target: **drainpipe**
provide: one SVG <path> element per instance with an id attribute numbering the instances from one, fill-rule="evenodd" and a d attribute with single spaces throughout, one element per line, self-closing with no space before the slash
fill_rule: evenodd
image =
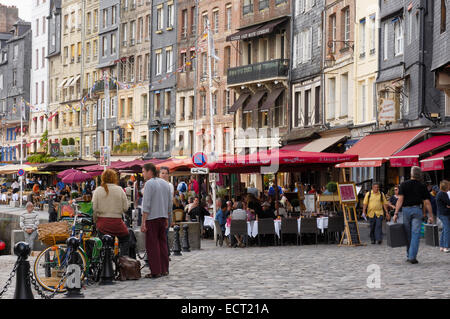
<path id="1" fill-rule="evenodd" d="M 421 104 L 421 115 L 426 111 L 425 102 L 425 82 L 426 84 L 425 71 L 424 58 L 425 42 L 424 38 L 425 34 L 425 15 L 428 11 L 428 4 L 427 6 L 428 1 L 424 0 L 421 0 L 419 9 L 421 13 L 420 16 L 420 21 L 419 52 L 419 59 L 420 63 L 419 74 L 419 82 L 420 88 L 419 92 L 420 96 L 419 100 Z"/>
<path id="2" fill-rule="evenodd" d="M 327 45 L 326 32 L 326 5 L 324 9 L 322 12 L 322 27 L 323 25 L 322 32 L 322 70 L 321 74 L 322 102 L 322 126 L 326 125 L 325 104 L 325 73 L 324 71 L 325 67 L 326 49 Z"/>
<path id="3" fill-rule="evenodd" d="M 296 0 L 291 2 L 293 7 L 294 8 L 290 11 L 293 12 L 292 17 L 290 23 L 290 51 L 289 53 L 290 57 L 289 61 L 288 80 L 288 86 L 289 86 L 288 90 L 289 94 L 288 101 L 288 113 L 287 111 L 288 119 L 288 131 L 289 133 L 292 129 L 292 120 L 291 116 L 288 115 L 290 114 L 294 114 L 294 112 L 292 112 L 293 108 L 292 93 L 293 93 L 292 86 L 292 79 L 293 59 L 293 55 L 294 57 L 293 50 L 294 50 L 293 46 L 294 40 L 293 41 L 294 35 L 293 37 L 294 31 L 295 10 L 295 6 Z"/>

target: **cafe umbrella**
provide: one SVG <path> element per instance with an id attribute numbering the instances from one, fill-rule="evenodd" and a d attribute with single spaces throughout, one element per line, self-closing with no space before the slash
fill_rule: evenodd
<path id="1" fill-rule="evenodd" d="M 81 171 L 77 171 L 68 174 L 62 178 L 62 182 L 65 183 L 69 184 L 83 182 L 92 179 L 92 175 L 87 173 L 79 172 Z"/>

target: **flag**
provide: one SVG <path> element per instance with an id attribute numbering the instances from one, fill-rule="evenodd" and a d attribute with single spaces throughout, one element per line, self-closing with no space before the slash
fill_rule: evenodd
<path id="1" fill-rule="evenodd" d="M 220 59 L 215 53 L 214 40 L 212 36 L 211 37 L 210 33 L 208 29 L 209 46 L 209 51 L 210 49 L 209 55 L 217 61 L 221 60 Z"/>

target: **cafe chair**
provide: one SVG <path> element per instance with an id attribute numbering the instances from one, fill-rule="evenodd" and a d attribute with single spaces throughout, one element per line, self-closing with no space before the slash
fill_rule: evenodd
<path id="1" fill-rule="evenodd" d="M 318 233 L 317 222 L 316 218 L 301 218 L 300 233 L 300 245 L 301 243 L 301 235 L 304 234 L 315 234 L 315 242 L 317 246 L 317 239 Z"/>
<path id="2" fill-rule="evenodd" d="M 184 221 L 184 211 L 181 209 L 176 209 L 172 211 L 173 216 L 173 220 L 175 224 L 179 224 L 179 223 Z"/>
<path id="3" fill-rule="evenodd" d="M 224 235 L 220 226 L 219 221 L 215 220 L 214 221 L 214 226 L 216 230 L 217 235 L 216 240 L 216 248 L 219 242 L 220 247 L 224 246 L 223 245 Z"/>
<path id="4" fill-rule="evenodd" d="M 275 230 L 274 221 L 272 218 L 265 218 L 263 219 L 259 219 L 258 222 L 258 245 L 261 246 L 260 236 L 263 235 L 273 235 L 274 237 L 274 245 L 276 245 L 276 234 Z"/>
<path id="5" fill-rule="evenodd" d="M 345 228 L 344 221 L 344 217 L 335 216 L 333 217 L 329 217 L 328 219 L 327 238 L 327 243 L 329 243 L 330 232 L 334 235 L 334 239 L 336 239 L 336 234 L 340 234 L 338 236 L 340 239 L 341 235 Z"/>
<path id="6" fill-rule="evenodd" d="M 296 235 L 297 243 L 298 246 L 299 242 L 299 238 L 297 220 L 296 218 L 285 218 L 281 219 L 281 228 L 280 233 L 281 245 L 283 245 L 283 235 L 286 234 L 294 234 Z"/>
<path id="7" fill-rule="evenodd" d="M 234 236 L 235 235 L 243 235 L 245 244 L 246 245 L 248 244 L 248 240 L 247 221 L 245 220 L 231 220 L 230 227 L 230 237 Z"/>

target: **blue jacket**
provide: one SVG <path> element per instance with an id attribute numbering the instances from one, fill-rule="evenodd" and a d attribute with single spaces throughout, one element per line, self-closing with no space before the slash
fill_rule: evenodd
<path id="1" fill-rule="evenodd" d="M 220 209 L 218 209 L 216 213 L 215 220 L 217 220 L 222 228 L 224 228 L 224 227 L 226 223 L 226 217 L 222 210 Z"/>

